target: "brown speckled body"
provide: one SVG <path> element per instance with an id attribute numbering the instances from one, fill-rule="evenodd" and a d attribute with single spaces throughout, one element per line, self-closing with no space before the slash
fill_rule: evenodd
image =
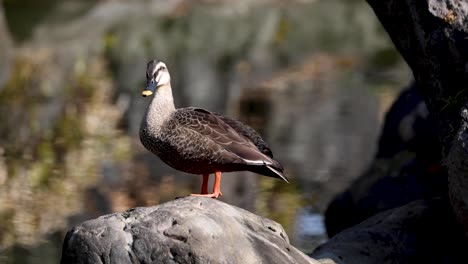
<path id="1" fill-rule="evenodd" d="M 143 145 L 167 164 L 178 170 L 194 174 L 206 175 L 217 172 L 241 171 L 246 170 L 268 176 L 287 180 L 283 173 L 283 168 L 280 163 L 273 159 L 273 155 L 269 147 L 253 129 L 242 123 L 228 117 L 199 108 L 192 107 L 175 109 L 167 70 L 159 63 L 159 67 L 153 67 L 150 61 L 147 74 L 150 78 L 162 80 L 166 79 L 165 83 L 156 87 L 154 96 L 143 118 L 140 130 L 140 139 Z"/>
<path id="2" fill-rule="evenodd" d="M 204 134 L 213 135 L 224 144 L 232 144 L 232 135 L 230 139 L 226 134 L 232 132 L 233 128 L 226 124 L 221 120 L 214 116 L 210 118 L 208 111 L 202 109 L 189 107 L 176 110 L 163 124 L 160 133 L 156 136 L 151 136 L 148 130 L 144 128 L 141 129 L 140 138 L 144 146 L 159 157 L 166 163 L 174 168 L 188 173 L 197 174 L 209 174 L 219 170 L 224 172 L 237 170 L 235 164 L 244 168 L 244 163 L 242 159 L 235 154 L 228 151 L 209 137 L 204 136 Z M 252 147 L 252 143 L 250 143 L 239 135 L 236 135 L 237 142 L 246 146 Z M 216 126 L 218 131 L 212 130 L 211 126 Z"/>

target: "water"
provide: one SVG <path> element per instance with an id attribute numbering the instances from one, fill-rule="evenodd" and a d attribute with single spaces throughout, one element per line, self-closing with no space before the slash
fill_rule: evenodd
<path id="1" fill-rule="evenodd" d="M 295 231 L 295 242 L 303 251 L 307 252 L 311 252 L 314 248 L 322 243 L 326 242 L 327 238 L 326 230 L 324 220 L 324 215 L 314 212 L 313 208 L 306 207 L 299 210 L 296 216 Z"/>

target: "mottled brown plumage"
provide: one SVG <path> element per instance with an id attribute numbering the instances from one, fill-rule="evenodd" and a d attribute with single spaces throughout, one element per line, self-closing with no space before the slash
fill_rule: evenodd
<path id="1" fill-rule="evenodd" d="M 234 129 L 236 132 L 250 140 L 261 152 L 271 158 L 273 158 L 273 154 L 269 146 L 254 129 L 248 126 L 237 120 L 235 120 L 231 118 L 217 113 L 212 113 L 215 115 Z"/>
<path id="2" fill-rule="evenodd" d="M 219 187 L 221 172 L 241 171 L 245 170 L 254 172 L 268 176 L 287 180 L 283 173 L 283 168 L 281 164 L 273 159 L 273 155 L 269 147 L 258 134 L 250 127 L 234 119 L 199 108 L 192 107 L 175 109 L 171 90 L 169 73 L 164 63 L 160 61 L 150 61 L 147 67 L 147 87 L 143 92 L 144 97 L 156 92 L 144 116 L 140 131 L 140 138 L 143 145 L 149 150 L 158 156 L 166 163 L 176 169 L 189 173 L 203 175 L 203 181 L 202 193 L 206 193 L 206 181 L 210 173 L 215 173 L 216 177 L 215 184 L 215 191 L 211 194 L 204 194 L 204 196 L 215 197 L 221 194 Z"/>

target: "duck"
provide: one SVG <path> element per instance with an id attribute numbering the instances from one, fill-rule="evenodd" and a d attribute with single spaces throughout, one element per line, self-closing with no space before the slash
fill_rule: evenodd
<path id="1" fill-rule="evenodd" d="M 147 62 L 146 73 L 146 86 L 142 92 L 142 97 L 152 97 L 142 119 L 139 133 L 140 141 L 144 147 L 174 169 L 188 173 L 202 176 L 202 186 L 199 194 L 190 194 L 190 196 L 197 196 L 215 198 L 222 196 L 221 187 L 221 177 L 223 172 L 248 171 L 289 182 L 284 173 L 284 168 L 278 161 L 273 158 L 273 154 L 269 146 L 254 129 L 239 121 L 224 115 L 196 107 L 175 108 L 169 71 L 165 63 L 157 59 Z M 215 178 L 212 193 L 208 192 L 209 174 L 214 174 Z"/>

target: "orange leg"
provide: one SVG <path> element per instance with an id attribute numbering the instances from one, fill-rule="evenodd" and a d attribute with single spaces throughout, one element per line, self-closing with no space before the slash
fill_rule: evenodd
<path id="1" fill-rule="evenodd" d="M 201 190 L 201 194 L 208 194 L 208 186 L 209 174 L 204 174 L 203 176 L 203 180 Z"/>
<path id="2" fill-rule="evenodd" d="M 203 194 L 203 184 L 202 187 L 202 194 L 192 194 L 189 196 L 206 197 L 213 198 L 217 198 L 222 195 L 221 190 L 220 192 L 221 174 L 222 174 L 221 171 L 216 171 L 215 174 L 215 178 L 213 190 L 213 193 L 209 194 Z"/>

